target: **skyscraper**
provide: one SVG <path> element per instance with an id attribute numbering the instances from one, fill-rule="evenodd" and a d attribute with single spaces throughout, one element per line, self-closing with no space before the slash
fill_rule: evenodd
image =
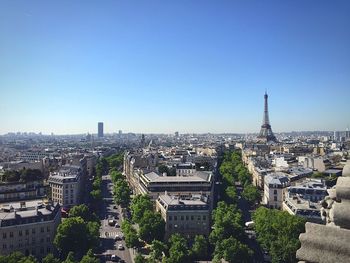
<path id="1" fill-rule="evenodd" d="M 98 122 L 98 138 L 100 138 L 104 137 L 103 128 L 103 122 Z"/>
<path id="2" fill-rule="evenodd" d="M 267 142 L 277 142 L 277 140 L 272 131 L 272 129 L 269 121 L 268 104 L 268 96 L 266 92 L 265 91 L 264 100 L 264 110 L 263 121 L 260 132 L 258 138 L 259 139 L 262 141 Z"/>

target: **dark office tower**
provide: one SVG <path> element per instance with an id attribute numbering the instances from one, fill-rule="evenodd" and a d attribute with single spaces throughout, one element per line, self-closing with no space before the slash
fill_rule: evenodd
<path id="1" fill-rule="evenodd" d="M 99 122 L 98 125 L 98 138 L 100 138 L 104 137 L 103 128 L 103 122 Z"/>
<path id="2" fill-rule="evenodd" d="M 269 120 L 268 107 L 268 96 L 266 92 L 265 91 L 264 100 L 264 110 L 263 123 L 258 137 L 261 141 L 268 142 L 277 142 L 276 138 L 273 133 L 272 130 Z"/>

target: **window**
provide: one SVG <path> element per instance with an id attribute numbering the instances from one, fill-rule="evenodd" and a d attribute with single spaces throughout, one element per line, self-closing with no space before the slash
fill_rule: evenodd
<path id="1" fill-rule="evenodd" d="M 50 237 L 47 237 L 46 240 L 48 242 L 50 242 Z"/>
<path id="2" fill-rule="evenodd" d="M 274 196 L 274 201 L 277 201 L 277 196 Z"/>
<path id="3" fill-rule="evenodd" d="M 50 247 L 47 247 L 47 253 L 50 253 Z"/>
<path id="4" fill-rule="evenodd" d="M 32 234 L 35 234 L 36 232 L 35 228 L 32 229 Z"/>
<path id="5" fill-rule="evenodd" d="M 204 214 L 203 216 L 203 220 L 206 220 L 206 216 Z"/>
<path id="6" fill-rule="evenodd" d="M 192 214 L 191 219 L 192 220 L 194 220 L 194 216 Z"/>
<path id="7" fill-rule="evenodd" d="M 3 244 L 3 249 L 6 249 L 7 248 L 6 244 Z"/>
<path id="8" fill-rule="evenodd" d="M 186 216 L 186 220 L 188 221 L 189 220 L 189 216 L 187 214 Z"/>
<path id="9" fill-rule="evenodd" d="M 169 221 L 173 220 L 172 219 L 172 216 L 169 216 Z"/>
<path id="10" fill-rule="evenodd" d="M 184 216 L 181 216 L 181 220 L 184 220 Z"/>
<path id="11" fill-rule="evenodd" d="M 274 190 L 274 195 L 277 195 L 277 190 Z"/>
<path id="12" fill-rule="evenodd" d="M 3 239 L 6 239 L 7 236 L 6 233 L 3 233 Z"/>
<path id="13" fill-rule="evenodd" d="M 41 233 L 45 232 L 44 231 L 44 227 L 41 227 Z"/>
<path id="14" fill-rule="evenodd" d="M 174 220 L 177 221 L 177 216 L 174 216 Z"/>
<path id="15" fill-rule="evenodd" d="M 29 235 L 29 230 L 27 229 L 26 228 L 25 233 L 26 236 Z"/>
<path id="16" fill-rule="evenodd" d="M 44 247 L 41 247 L 40 249 L 40 253 L 43 254 L 44 254 Z"/>
<path id="17" fill-rule="evenodd" d="M 10 232 L 10 238 L 14 237 L 13 236 L 13 232 Z"/>
<path id="18" fill-rule="evenodd" d="M 19 230 L 19 236 L 22 236 L 22 230 Z"/>
<path id="19" fill-rule="evenodd" d="M 47 226 L 47 232 L 50 232 L 50 228 L 51 227 Z"/>

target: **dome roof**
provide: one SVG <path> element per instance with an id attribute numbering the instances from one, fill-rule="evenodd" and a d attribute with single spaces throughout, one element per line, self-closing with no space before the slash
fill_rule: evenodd
<path id="1" fill-rule="evenodd" d="M 342 172 L 342 176 L 349 177 L 350 177 L 350 160 L 348 160 L 344 167 Z"/>

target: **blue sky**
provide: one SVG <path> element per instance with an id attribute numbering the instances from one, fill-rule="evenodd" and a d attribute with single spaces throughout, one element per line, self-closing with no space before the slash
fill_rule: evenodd
<path id="1" fill-rule="evenodd" d="M 202 0 L 152 1 L 22 1 L 2 0 L 0 4 L 0 134 L 12 131 L 29 131 L 58 134 L 96 132 L 98 120 L 105 122 L 105 132 L 125 131 L 142 132 L 258 132 L 262 121 L 263 109 L 263 95 L 266 89 L 269 94 L 270 119 L 274 132 L 297 130 L 344 130 L 350 123 L 350 1 L 259 1 L 206 1 Z"/>

